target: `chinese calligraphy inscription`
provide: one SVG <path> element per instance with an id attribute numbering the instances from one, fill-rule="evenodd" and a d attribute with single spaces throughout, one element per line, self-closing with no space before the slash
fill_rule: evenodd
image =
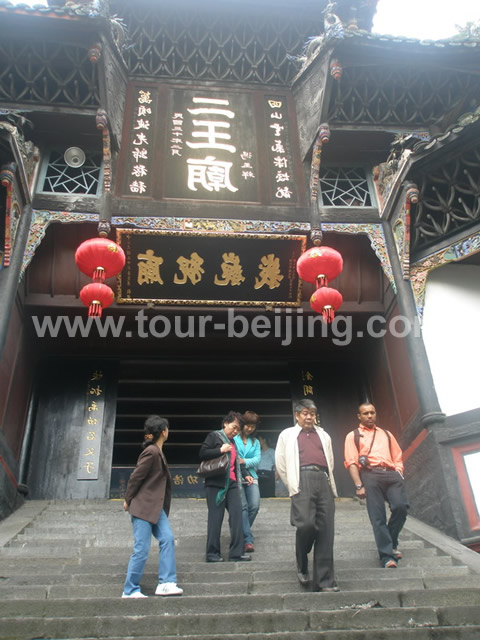
<path id="1" fill-rule="evenodd" d="M 292 203 L 296 201 L 296 197 L 293 172 L 293 158 L 291 152 L 291 147 L 288 128 L 288 113 L 286 99 L 283 97 L 276 97 L 267 98 L 265 103 L 267 120 L 269 148 L 269 154 L 271 165 L 271 172 L 273 183 L 273 193 L 274 199 L 278 202 L 287 202 Z"/>
<path id="2" fill-rule="evenodd" d="M 235 94 L 223 91 L 171 89 L 170 119 L 172 123 L 170 143 L 171 155 L 166 164 L 165 197 L 231 201 L 258 202 L 258 192 L 256 163 L 257 147 L 252 100 L 248 94 Z"/>
<path id="3" fill-rule="evenodd" d="M 305 247 L 305 237 L 270 234 L 210 234 L 164 232 L 152 230 L 118 229 L 117 241 L 126 248 L 127 263 L 118 280 L 118 302 L 123 303 L 142 303 L 151 301 L 182 304 L 191 303 L 206 304 L 275 305 L 298 306 L 300 299 L 300 282 L 293 266 Z"/>
<path id="4" fill-rule="evenodd" d="M 299 183 L 302 179 L 300 168 L 294 166 L 295 127 L 289 121 L 294 117 L 291 99 L 288 91 L 272 94 L 264 89 L 248 90 L 214 87 L 184 87 L 136 81 L 130 84 L 128 122 L 123 142 L 126 154 L 124 191 L 129 197 L 142 198 L 248 203 L 289 206 L 298 206 L 303 189 Z"/>
<path id="5" fill-rule="evenodd" d="M 103 422 L 105 406 L 105 383 L 103 371 L 99 369 L 95 369 L 90 374 L 87 386 L 85 415 L 83 424 L 81 430 L 80 447 L 77 470 L 77 480 L 98 480 L 100 455 L 103 427 Z"/>
<path id="6" fill-rule="evenodd" d="M 142 195 L 147 193 L 149 185 L 148 180 L 149 175 L 150 149 L 152 146 L 153 131 L 151 126 L 152 122 L 152 106 L 153 100 L 151 91 L 143 89 L 138 89 L 136 93 L 136 100 L 134 116 L 131 134 L 131 150 L 130 173 L 129 191 L 131 195 Z"/>

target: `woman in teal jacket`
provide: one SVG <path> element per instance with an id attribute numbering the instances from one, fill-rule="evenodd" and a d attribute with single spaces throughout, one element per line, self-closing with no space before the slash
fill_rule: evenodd
<path id="1" fill-rule="evenodd" d="M 251 528 L 259 510 L 260 506 L 260 496 L 258 480 L 256 469 L 260 461 L 261 455 L 260 443 L 254 434 L 260 421 L 259 415 L 252 411 L 246 411 L 243 415 L 244 424 L 240 432 L 234 439 L 240 460 L 245 465 L 247 474 L 253 478 L 253 484 L 242 484 L 242 517 L 244 537 L 245 552 L 254 552 L 254 539 Z"/>

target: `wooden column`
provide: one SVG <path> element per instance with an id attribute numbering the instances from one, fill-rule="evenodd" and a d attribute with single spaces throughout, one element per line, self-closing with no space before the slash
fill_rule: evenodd
<path id="1" fill-rule="evenodd" d="M 30 228 L 32 213 L 31 205 L 27 204 L 23 209 L 19 222 L 11 257 L 10 264 L 7 268 L 0 270 L 0 298 L 2 301 L 0 308 L 0 359 L 2 357 L 12 310 L 16 296 L 22 264 L 24 254 L 27 243 Z"/>
<path id="2" fill-rule="evenodd" d="M 412 329 L 405 338 L 411 362 L 413 375 L 421 409 L 421 419 L 419 425 L 419 431 L 431 424 L 439 422 L 444 423 L 445 415 L 441 410 L 438 400 L 425 346 L 421 333 L 414 328 L 419 326 L 419 319 L 417 314 L 414 296 L 410 281 L 404 279 L 398 255 L 395 249 L 395 239 L 389 222 L 385 222 L 383 226 L 389 252 L 392 269 L 397 289 L 397 299 L 400 313 L 408 319 L 411 324 Z"/>

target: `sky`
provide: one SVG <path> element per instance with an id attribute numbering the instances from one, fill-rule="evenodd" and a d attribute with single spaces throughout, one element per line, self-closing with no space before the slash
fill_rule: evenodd
<path id="1" fill-rule="evenodd" d="M 379 0 L 372 31 L 378 33 L 410 37 L 420 39 L 441 39 L 450 37 L 458 33 L 455 25 L 465 26 L 468 21 L 476 22 L 480 21 L 480 0 Z"/>
<path id="2" fill-rule="evenodd" d="M 451 37 L 458 32 L 454 25 L 464 26 L 469 21 L 476 22 L 480 20 L 480 0 L 378 0 L 376 15 L 374 19 L 373 31 L 377 33 L 410 37 L 418 39 L 441 39 Z M 46 5 L 46 0 L 23 0 L 25 4 L 33 5 L 38 4 Z M 10 0 L 15 4 L 19 4 L 22 0 Z M 302 0 L 292 0 L 296 4 Z"/>

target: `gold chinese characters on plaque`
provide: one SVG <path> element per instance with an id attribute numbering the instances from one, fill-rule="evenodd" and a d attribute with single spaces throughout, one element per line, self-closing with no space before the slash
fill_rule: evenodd
<path id="1" fill-rule="evenodd" d="M 296 271 L 296 262 L 305 248 L 306 236 L 271 234 L 230 234 L 183 232 L 168 232 L 152 230 L 117 229 L 117 241 L 126 253 L 126 264 L 117 281 L 117 303 L 142 304 L 150 302 L 161 304 L 245 305 L 299 306 L 301 299 L 301 284 Z"/>

